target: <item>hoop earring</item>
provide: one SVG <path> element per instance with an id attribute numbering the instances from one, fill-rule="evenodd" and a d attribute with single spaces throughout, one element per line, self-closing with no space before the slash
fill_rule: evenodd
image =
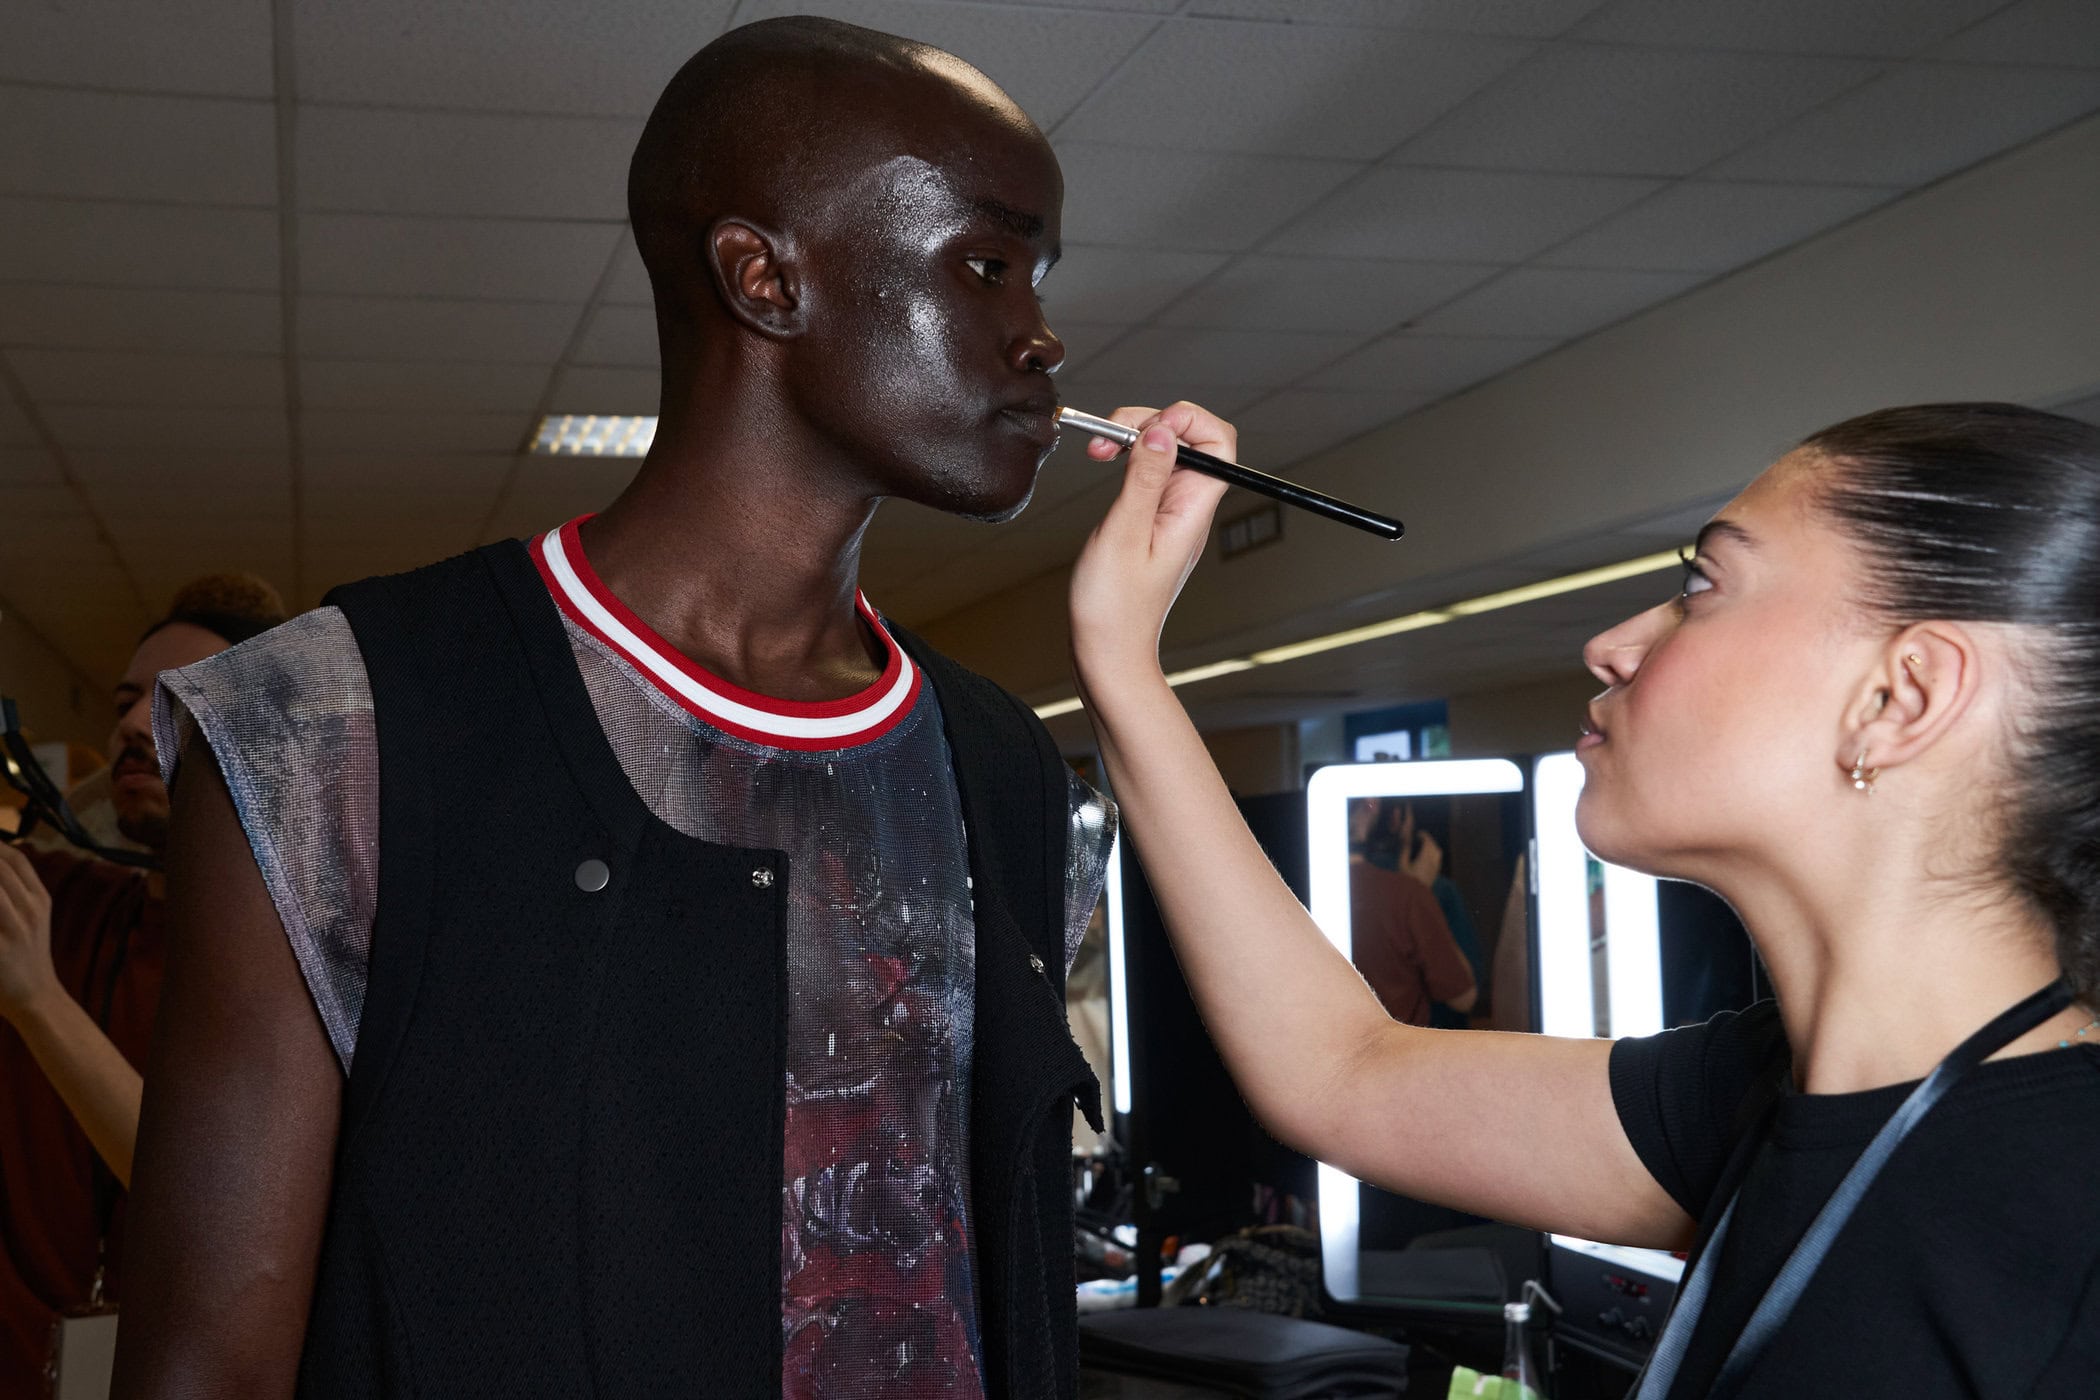
<path id="1" fill-rule="evenodd" d="M 1878 777 L 1879 769 L 1866 769 L 1867 751 L 1863 750 L 1851 770 L 1850 777 L 1854 790 L 1871 795 Z"/>

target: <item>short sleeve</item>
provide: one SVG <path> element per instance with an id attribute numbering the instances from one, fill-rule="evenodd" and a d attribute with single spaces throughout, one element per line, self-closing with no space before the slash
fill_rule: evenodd
<path id="1" fill-rule="evenodd" d="M 1068 771 L 1068 796 L 1069 818 L 1066 870 L 1065 932 L 1064 944 L 1067 972 L 1075 959 L 1093 913 L 1099 901 L 1117 833 L 1117 813 L 1114 805 L 1075 773 Z"/>
<path id="2" fill-rule="evenodd" d="M 377 889 L 378 829 L 378 756 L 369 683 L 354 634 L 339 609 L 321 608 L 182 670 L 161 673 L 155 699 L 155 738 L 165 777 L 172 786 L 186 742 L 201 736 L 217 760 L 257 864 L 339 1061 L 349 1071 L 365 994 Z"/>
<path id="3" fill-rule="evenodd" d="M 1616 1042 L 1610 1055 L 1610 1077 L 1615 1107 L 1629 1140 L 1655 1180 L 1694 1220 L 1704 1217 L 1741 1135 L 1751 1129 L 1742 1112 L 1751 1091 L 1769 1075 L 1782 1073 L 1790 1058 L 1775 1002 L 1765 1000 L 1741 1012 L 1725 1012 L 1704 1023 Z"/>

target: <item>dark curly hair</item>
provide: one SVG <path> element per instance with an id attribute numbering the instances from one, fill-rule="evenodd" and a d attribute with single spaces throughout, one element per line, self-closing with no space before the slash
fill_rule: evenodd
<path id="1" fill-rule="evenodd" d="M 2008 403 L 1955 403 L 1893 408 L 1857 417 L 1817 433 L 1801 444 L 1836 467 L 1821 492 L 1828 511 L 1874 558 L 1867 604 L 1898 626 L 1934 619 L 2014 624 L 2038 633 L 2029 676 L 2030 702 L 2017 722 L 2002 861 L 2016 885 L 2054 924 L 2059 965 L 2083 1001 L 2100 996 L 2100 426 Z"/>

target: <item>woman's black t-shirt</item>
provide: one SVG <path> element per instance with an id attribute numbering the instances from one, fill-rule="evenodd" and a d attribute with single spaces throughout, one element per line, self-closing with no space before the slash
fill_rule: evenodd
<path id="1" fill-rule="evenodd" d="M 2031 1397 L 2036 1400 L 2100 1398 L 2100 1047 L 2079 1047 L 1988 1062 L 1963 1077 L 1899 1147 L 1849 1221 L 1783 1328 L 1737 1392 L 1740 1397 Z M 1724 1358 L 1782 1263 L 1859 1154 L 1915 1085 L 1836 1095 L 1803 1095 L 1790 1090 L 1789 1052 L 1774 1003 L 1766 1002 L 1701 1024 L 1616 1044 L 1610 1060 L 1614 1102 L 1628 1137 L 1657 1182 L 1708 1230 L 1723 1208 L 1724 1173 L 1741 1139 L 1765 1122 L 1718 1265 L 1711 1295 L 1670 1397 L 1707 1397 Z M 1761 1087 L 1786 1084 L 1769 1119 L 1755 1114 Z"/>

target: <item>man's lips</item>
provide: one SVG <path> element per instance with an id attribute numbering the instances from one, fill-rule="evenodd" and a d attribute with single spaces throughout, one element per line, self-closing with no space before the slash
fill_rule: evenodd
<path id="1" fill-rule="evenodd" d="M 1059 426 L 1056 416 L 1059 400 L 1054 396 L 1036 396 L 1006 406 L 1000 410 L 998 416 L 1018 426 L 1032 438 L 1046 446 L 1056 441 L 1059 435 Z"/>
<path id="2" fill-rule="evenodd" d="M 1607 732 L 1594 711 L 1589 710 L 1580 726 L 1577 751 L 1599 745 L 1606 741 Z"/>

